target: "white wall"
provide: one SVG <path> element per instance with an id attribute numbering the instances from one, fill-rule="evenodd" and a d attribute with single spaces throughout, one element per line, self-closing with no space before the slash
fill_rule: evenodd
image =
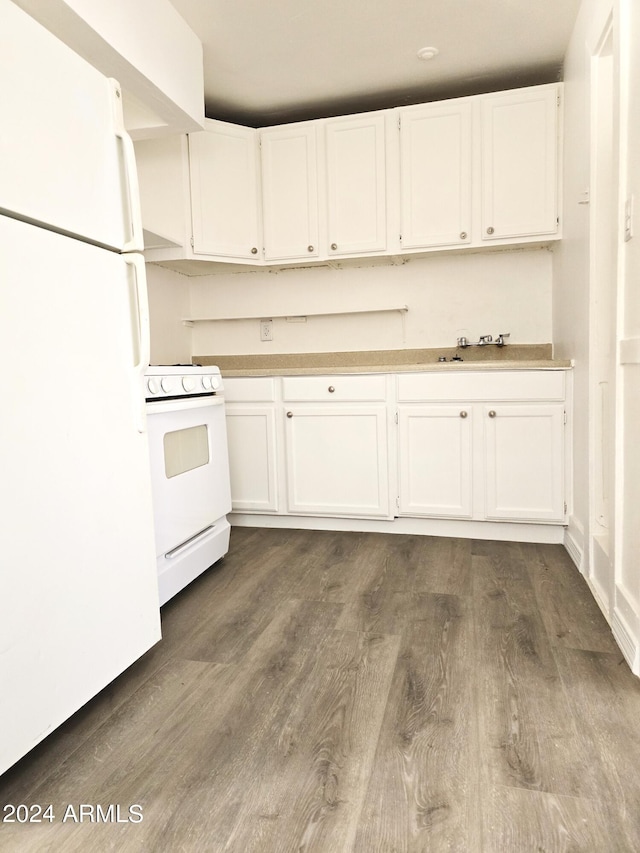
<path id="1" fill-rule="evenodd" d="M 162 364 L 191 363 L 191 330 L 183 324 L 183 318 L 189 316 L 189 278 L 151 264 L 147 264 L 147 282 L 149 297 L 151 336 L 151 364 Z"/>
<path id="2" fill-rule="evenodd" d="M 195 317 L 243 314 L 273 318 L 273 342 L 260 342 L 258 319 L 195 324 L 192 347 L 195 355 L 314 352 L 441 347 L 452 347 L 460 334 L 476 340 L 479 335 L 511 332 L 511 343 L 547 343 L 551 341 L 551 256 L 550 250 L 532 249 L 502 252 L 446 253 L 410 260 L 398 266 L 347 267 L 342 269 L 314 268 L 272 272 L 225 274 L 190 278 L 191 309 Z M 338 311 L 384 304 L 409 306 L 406 315 L 399 312 L 309 316 L 306 323 L 293 323 L 274 315 L 298 315 L 315 310 Z"/>
<path id="3" fill-rule="evenodd" d="M 556 355 L 576 358 L 574 422 L 574 501 L 569 543 L 572 554 L 576 546 L 583 551 L 583 570 L 589 577 L 589 470 L 599 459 L 589 459 L 589 260 L 589 206 L 581 204 L 590 179 L 590 136 L 589 57 L 612 9 L 614 32 L 614 86 L 620 126 L 614 133 L 615 156 L 620 163 L 616 183 L 618 230 L 613 263 L 617 266 L 616 400 L 615 539 L 612 593 L 609 610 L 614 635 L 635 673 L 640 675 L 640 445 L 637 438 L 640 419 L 640 256 L 640 80 L 640 4 L 635 0 L 584 0 L 565 60 L 565 186 L 564 240 L 553 258 L 553 333 Z M 624 202 L 632 196 L 635 202 L 635 233 L 630 241 L 624 241 Z M 597 306 L 592 308 L 594 324 L 598 322 Z"/>
<path id="4" fill-rule="evenodd" d="M 620 241 L 621 286 L 620 325 L 620 408 L 619 441 L 620 447 L 618 500 L 619 504 L 617 550 L 619 557 L 616 569 L 614 629 L 618 635 L 630 637 L 635 646 L 635 672 L 640 672 L 640 469 L 640 445 L 638 438 L 640 419 L 640 156 L 640 50 L 640 7 L 637 0 L 621 0 L 621 57 L 623 134 L 621 148 L 622 174 L 622 204 L 632 195 L 634 199 L 635 217 L 633 238 L 628 242 Z"/>
<path id="5" fill-rule="evenodd" d="M 611 7 L 611 0 L 583 0 L 565 59 L 564 72 L 564 138 L 563 239 L 553 255 L 553 332 L 554 352 L 559 358 L 575 358 L 574 383 L 573 451 L 574 458 L 573 503 L 570 513 L 569 531 L 574 546 L 586 560 L 589 512 L 589 278 L 590 253 L 589 236 L 590 206 L 586 203 L 590 186 L 590 116 L 589 107 L 590 75 L 590 46 L 601 31 Z"/>

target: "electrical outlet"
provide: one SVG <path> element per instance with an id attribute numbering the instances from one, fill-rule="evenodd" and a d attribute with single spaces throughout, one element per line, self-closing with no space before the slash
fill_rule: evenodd
<path id="1" fill-rule="evenodd" d="M 260 341 L 273 341 L 273 321 L 270 319 L 264 319 L 260 321 Z"/>

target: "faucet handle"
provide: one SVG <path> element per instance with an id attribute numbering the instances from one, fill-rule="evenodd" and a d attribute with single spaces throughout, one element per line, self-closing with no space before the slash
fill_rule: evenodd
<path id="1" fill-rule="evenodd" d="M 504 339 L 510 337 L 510 333 L 501 333 L 498 336 L 497 340 L 496 338 L 496 344 L 500 346 L 502 346 L 506 343 Z"/>

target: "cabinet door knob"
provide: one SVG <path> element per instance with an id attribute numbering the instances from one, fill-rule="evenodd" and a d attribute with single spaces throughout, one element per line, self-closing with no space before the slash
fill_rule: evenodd
<path id="1" fill-rule="evenodd" d="M 330 393 L 334 393 L 335 391 L 335 387 L 331 385 L 331 386 L 328 387 L 328 392 Z"/>
<path id="2" fill-rule="evenodd" d="M 491 409 L 488 413 L 488 416 L 491 418 L 495 418 L 496 416 L 496 411 L 492 410 Z"/>
<path id="3" fill-rule="evenodd" d="M 330 248 L 335 251 L 338 247 L 337 248 L 337 243 L 331 243 L 331 244 Z"/>
<path id="4" fill-rule="evenodd" d="M 259 252 L 258 251 L 257 247 L 252 247 L 251 252 L 254 256 L 255 255 Z"/>
<path id="5" fill-rule="evenodd" d="M 293 417 L 293 413 L 290 411 L 289 410 L 286 414 L 287 418 L 291 418 Z"/>
<path id="6" fill-rule="evenodd" d="M 314 247 L 313 245 L 309 245 L 307 248 L 308 252 L 312 252 L 314 251 Z"/>
<path id="7" fill-rule="evenodd" d="M 467 233 L 466 231 L 462 231 L 460 234 L 460 239 L 465 240 L 467 237 Z"/>
<path id="8" fill-rule="evenodd" d="M 460 417 L 464 419 L 467 418 L 468 414 L 467 411 L 463 410 L 460 413 Z"/>
<path id="9" fill-rule="evenodd" d="M 486 232 L 487 234 L 492 235 L 494 232 L 494 228 L 491 226 L 489 226 L 486 230 Z"/>

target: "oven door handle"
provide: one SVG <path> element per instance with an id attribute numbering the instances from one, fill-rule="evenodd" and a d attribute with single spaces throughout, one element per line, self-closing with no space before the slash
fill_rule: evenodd
<path id="1" fill-rule="evenodd" d="M 192 548 L 200 544 L 201 540 L 206 538 L 215 530 L 216 525 L 211 523 L 208 527 L 194 535 L 178 546 L 165 554 L 165 559 L 175 559 Z"/>

